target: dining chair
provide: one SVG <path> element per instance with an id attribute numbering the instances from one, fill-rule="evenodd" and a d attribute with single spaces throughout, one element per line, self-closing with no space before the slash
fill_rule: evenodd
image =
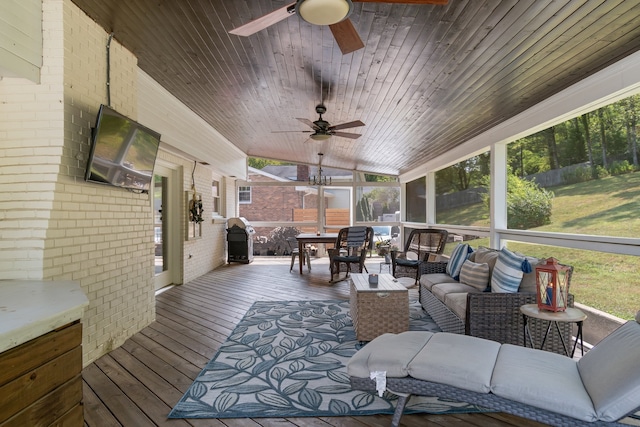
<path id="1" fill-rule="evenodd" d="M 346 278 L 350 274 L 352 264 L 357 264 L 359 273 L 367 270 L 365 265 L 366 255 L 372 249 L 374 238 L 373 227 L 355 226 L 342 228 L 339 232 L 336 241 L 335 247 L 329 250 L 331 277 L 331 282 L 334 282 L 334 275 L 340 276 L 341 266 L 346 266 Z"/>
<path id="2" fill-rule="evenodd" d="M 301 263 L 306 262 L 307 267 L 309 272 L 310 270 L 311 272 L 310 253 L 311 251 L 309 247 L 305 246 L 303 248 L 303 254 L 300 254 L 299 249 L 298 240 L 294 237 L 287 237 L 286 240 L 291 252 L 291 257 L 290 272 L 291 272 L 295 263 L 296 257 L 299 257 L 299 262 Z"/>

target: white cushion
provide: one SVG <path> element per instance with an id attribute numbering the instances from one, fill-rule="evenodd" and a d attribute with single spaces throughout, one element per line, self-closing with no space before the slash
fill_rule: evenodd
<path id="1" fill-rule="evenodd" d="M 404 377 L 408 375 L 408 367 L 409 363 L 431 338 L 435 334 L 427 331 L 408 331 L 398 334 L 393 334 L 387 333 L 377 337 L 353 355 L 347 364 L 347 371 L 348 375 L 360 378 L 369 378 L 371 372 L 378 371 L 386 371 L 387 377 Z"/>
<path id="2" fill-rule="evenodd" d="M 591 397 L 598 416 L 600 420 L 612 422 L 621 418 L 640 405 L 640 355 L 638 351 L 640 347 L 640 324 L 634 321 L 628 321 L 601 341 L 578 361 L 578 369 L 585 387 Z"/>
<path id="3" fill-rule="evenodd" d="M 446 267 L 446 273 L 456 280 L 460 279 L 459 278 L 460 271 L 464 262 L 465 262 L 472 251 L 468 244 L 458 244 L 454 249 L 452 253 L 449 261 Z"/>
<path id="4" fill-rule="evenodd" d="M 500 343 L 469 336 L 442 332 L 434 335 L 410 363 L 408 371 L 412 377 L 422 380 L 451 385 L 463 389 L 486 394 L 490 391 L 491 378 L 496 358 L 500 348 Z"/>
<path id="5" fill-rule="evenodd" d="M 575 361 L 563 355 L 507 344 L 503 344 L 499 352 L 491 383 L 492 392 L 498 396 L 588 422 L 592 422 L 597 419 L 597 415 L 589 395 L 584 387 Z"/>
<path id="6" fill-rule="evenodd" d="M 517 255 L 506 248 L 501 249 L 501 250 L 493 270 L 491 278 L 491 292 L 504 293 L 514 293 L 518 291 L 524 272 L 531 272 L 531 266 L 525 257 Z"/>
<path id="7" fill-rule="evenodd" d="M 478 290 L 482 291 L 486 290 L 489 284 L 490 271 L 488 263 L 475 263 L 467 259 L 463 264 L 460 273 L 460 282 L 478 289 Z"/>

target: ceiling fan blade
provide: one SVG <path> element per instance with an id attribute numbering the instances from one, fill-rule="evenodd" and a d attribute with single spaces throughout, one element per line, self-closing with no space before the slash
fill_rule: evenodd
<path id="1" fill-rule="evenodd" d="M 317 127 L 311 120 L 304 118 L 296 118 L 296 119 L 312 128 L 313 130 L 317 129 Z"/>
<path id="2" fill-rule="evenodd" d="M 359 138 L 362 135 L 360 134 L 351 133 L 345 132 L 332 132 L 330 133 L 334 136 L 338 136 L 346 138 L 355 139 Z"/>
<path id="3" fill-rule="evenodd" d="M 364 47 L 364 45 L 351 20 L 348 18 L 335 24 L 329 25 L 332 33 L 343 55 L 351 53 Z"/>
<path id="4" fill-rule="evenodd" d="M 365 125 L 362 121 L 358 120 L 354 121 L 353 121 L 340 124 L 333 126 L 329 126 L 328 129 L 331 130 L 335 130 L 344 129 L 361 126 L 365 126 Z"/>
<path id="5" fill-rule="evenodd" d="M 247 37 L 287 18 L 295 13 L 295 2 L 273 11 L 256 19 L 229 31 L 230 34 Z"/>
<path id="6" fill-rule="evenodd" d="M 307 130 L 280 130 L 278 131 L 273 131 L 270 133 L 310 133 L 315 131 Z"/>
<path id="7" fill-rule="evenodd" d="M 385 3 L 389 3 L 410 4 L 427 4 L 444 5 L 448 4 L 448 0 L 351 0 L 354 2 L 364 2 Z"/>

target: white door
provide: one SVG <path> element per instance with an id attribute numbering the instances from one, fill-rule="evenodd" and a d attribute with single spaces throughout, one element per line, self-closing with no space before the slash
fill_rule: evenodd
<path id="1" fill-rule="evenodd" d="M 178 186 L 178 174 L 176 170 L 163 165 L 156 164 L 154 171 L 153 192 L 152 200 L 153 204 L 155 248 L 155 290 L 160 289 L 169 285 L 179 283 L 179 277 L 176 277 L 180 269 L 178 264 L 180 257 L 181 248 L 179 234 L 179 211 L 180 201 L 179 194 L 176 190 Z"/>

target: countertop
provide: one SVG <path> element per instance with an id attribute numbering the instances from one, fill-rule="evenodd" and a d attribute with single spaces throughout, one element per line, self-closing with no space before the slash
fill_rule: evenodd
<path id="1" fill-rule="evenodd" d="M 78 283 L 71 281 L 6 280 L 0 282 L 0 352 L 3 352 L 81 318 L 85 308 L 89 305 L 89 301 Z"/>

